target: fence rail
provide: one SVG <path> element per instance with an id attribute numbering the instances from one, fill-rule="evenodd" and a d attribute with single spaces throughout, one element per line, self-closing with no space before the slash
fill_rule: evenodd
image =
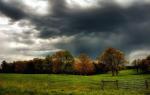
<path id="1" fill-rule="evenodd" d="M 129 88 L 136 89 L 150 89 L 150 80 L 101 80 L 100 84 L 101 82 L 101 89 L 103 90 L 108 88 L 119 89 L 131 89 Z"/>

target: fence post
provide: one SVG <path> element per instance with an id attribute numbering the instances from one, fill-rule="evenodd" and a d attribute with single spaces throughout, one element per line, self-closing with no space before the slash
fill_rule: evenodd
<path id="1" fill-rule="evenodd" d="M 149 87 L 148 82 L 149 81 L 145 80 L 145 86 L 147 90 Z"/>
<path id="2" fill-rule="evenodd" d="M 119 89 L 118 82 L 118 80 L 116 80 L 116 85 L 117 89 Z"/>
<path id="3" fill-rule="evenodd" d="M 101 89 L 104 90 L 104 81 L 102 79 L 101 84 L 102 82 Z"/>

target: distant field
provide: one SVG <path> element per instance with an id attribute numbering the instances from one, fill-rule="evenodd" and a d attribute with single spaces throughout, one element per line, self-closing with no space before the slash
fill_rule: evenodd
<path id="1" fill-rule="evenodd" d="M 115 77 L 112 77 L 111 74 L 103 74 L 88 76 L 71 75 L 57 74 L 0 74 L 0 95 L 147 95 L 144 93 L 150 93 L 149 90 L 144 90 L 146 89 L 142 86 L 138 88 L 133 88 L 136 87 L 134 83 L 138 83 L 138 79 L 140 81 L 144 81 L 145 79 L 150 80 L 150 75 L 136 75 L 134 71 L 132 70 L 125 70 L 120 72 L 119 76 Z M 119 80 L 120 83 L 119 84 L 120 89 L 118 91 L 114 86 L 110 86 L 110 87 L 103 90 L 101 90 L 100 85 L 100 81 L 103 80 Z M 132 84 L 133 87 L 129 88 L 123 88 L 125 84 L 121 84 L 123 83 L 127 83 Z"/>

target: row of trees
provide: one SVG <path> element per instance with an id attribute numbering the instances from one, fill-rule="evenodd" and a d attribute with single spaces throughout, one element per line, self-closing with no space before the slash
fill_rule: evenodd
<path id="1" fill-rule="evenodd" d="M 125 65 L 122 63 L 125 63 L 125 58 L 123 52 L 114 48 L 107 48 L 102 54 L 98 56 L 96 61 L 93 61 L 89 56 L 85 54 L 81 54 L 77 57 L 74 58 L 70 52 L 68 51 L 61 51 L 57 52 L 50 56 L 46 56 L 44 59 L 34 58 L 33 60 L 25 61 L 15 61 L 11 63 L 7 63 L 6 61 L 3 61 L 1 67 L 3 68 L 1 69 L 3 73 L 55 73 L 55 74 L 59 73 L 72 74 L 89 75 L 99 73 L 105 73 L 109 71 L 111 71 L 113 76 L 116 75 L 118 75 L 119 71 Z"/>
<path id="2" fill-rule="evenodd" d="M 133 64 L 135 69 L 136 69 L 137 73 L 150 73 L 150 56 L 145 57 L 147 58 L 141 59 L 136 59 L 131 63 Z"/>

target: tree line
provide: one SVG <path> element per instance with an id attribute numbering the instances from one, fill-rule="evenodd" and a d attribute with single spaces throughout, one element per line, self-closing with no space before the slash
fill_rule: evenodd
<path id="1" fill-rule="evenodd" d="M 112 76 L 118 75 L 119 71 L 125 68 L 125 64 L 127 61 L 125 60 L 125 56 L 123 52 L 117 49 L 113 48 L 107 48 L 102 54 L 98 55 L 96 60 L 92 60 L 87 54 L 83 54 L 83 53 L 76 57 L 73 56 L 70 52 L 66 50 L 62 51 L 59 51 L 50 56 L 51 55 L 46 56 L 44 59 L 36 58 L 32 59 L 34 60 L 24 61 L 16 61 L 9 63 L 7 61 L 3 61 L 1 65 L 1 68 L 0 72 L 5 73 L 17 73 L 36 74 L 44 73 L 49 74 L 72 74 L 85 75 L 89 75 L 101 73 L 106 73 L 111 71 L 112 72 Z M 149 61 L 148 65 L 150 63 Z"/>

